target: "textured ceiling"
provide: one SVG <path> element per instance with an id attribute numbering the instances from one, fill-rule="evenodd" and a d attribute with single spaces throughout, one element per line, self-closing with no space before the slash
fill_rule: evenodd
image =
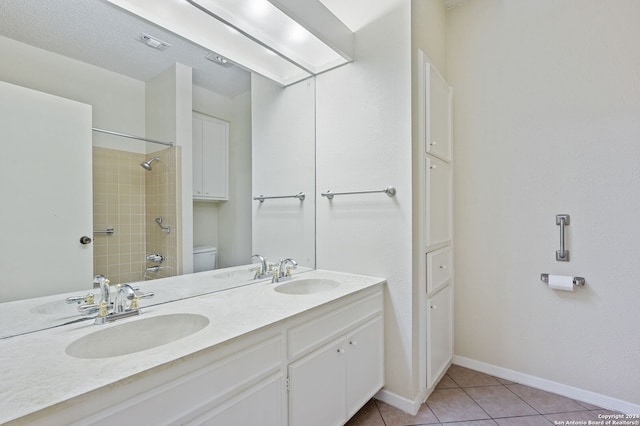
<path id="1" fill-rule="evenodd" d="M 231 98 L 250 89 L 250 74 L 241 68 L 235 67 L 226 68 L 205 59 L 207 50 L 137 17 L 129 14 L 102 0 L 0 0 L 0 35 L 128 76 L 146 82 L 176 62 L 193 67 L 193 83 Z M 135 39 L 143 32 L 170 44 L 169 48 L 163 51 L 150 48 Z"/>

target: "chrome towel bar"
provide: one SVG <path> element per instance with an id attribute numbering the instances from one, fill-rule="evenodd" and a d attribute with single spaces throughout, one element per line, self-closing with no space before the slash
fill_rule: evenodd
<path id="1" fill-rule="evenodd" d="M 115 231 L 114 228 L 108 228 L 105 230 L 94 230 L 93 233 L 96 234 L 104 234 L 113 235 Z"/>
<path id="2" fill-rule="evenodd" d="M 330 200 L 336 195 L 347 195 L 358 194 L 381 193 L 386 193 L 390 197 L 394 197 L 396 194 L 396 187 L 390 186 L 380 190 L 369 190 L 359 191 L 337 192 L 332 192 L 330 189 L 320 195 Z"/>
<path id="3" fill-rule="evenodd" d="M 253 197 L 253 200 L 257 200 L 261 203 L 263 203 L 265 199 L 273 199 L 292 198 L 296 198 L 300 200 L 300 201 L 304 201 L 306 197 L 303 191 L 299 193 L 294 195 L 278 196 L 266 196 L 262 195 L 256 196 Z"/>
<path id="4" fill-rule="evenodd" d="M 576 286 L 584 286 L 585 284 L 585 278 L 581 277 L 573 277 L 573 284 Z M 549 279 L 549 274 L 543 273 L 540 276 L 541 281 L 545 283 L 548 283 Z"/>

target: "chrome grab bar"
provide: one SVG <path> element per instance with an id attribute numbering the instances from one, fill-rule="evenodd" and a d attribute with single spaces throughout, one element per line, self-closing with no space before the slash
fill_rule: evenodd
<path id="1" fill-rule="evenodd" d="M 565 226 L 570 225 L 570 216 L 567 214 L 560 214 L 556 216 L 556 225 L 560 225 L 560 250 L 556 250 L 556 260 L 569 262 L 569 251 L 565 249 Z"/>
<path id="2" fill-rule="evenodd" d="M 266 196 L 262 195 L 256 196 L 253 197 L 253 200 L 257 200 L 261 203 L 263 203 L 265 199 L 273 199 L 292 198 L 296 198 L 300 200 L 300 201 L 304 201 L 306 197 L 306 196 L 303 191 L 299 193 L 294 195 L 278 196 Z"/>
<path id="3" fill-rule="evenodd" d="M 330 200 L 336 195 L 347 195 L 358 194 L 381 193 L 386 193 L 390 197 L 394 197 L 396 194 L 396 187 L 390 186 L 380 190 L 349 191 L 345 192 L 332 192 L 330 189 L 320 195 Z"/>

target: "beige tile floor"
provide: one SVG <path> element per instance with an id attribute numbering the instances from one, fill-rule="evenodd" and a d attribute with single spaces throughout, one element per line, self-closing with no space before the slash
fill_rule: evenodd
<path id="1" fill-rule="evenodd" d="M 462 367 L 453 365 L 449 369 L 434 391 L 420 409 L 416 416 L 409 415 L 385 403 L 374 400 L 369 401 L 346 425 L 351 426 L 393 426 L 426 425 L 518 426 L 534 426 L 551 425 L 560 421 L 598 420 L 598 414 L 611 414 L 615 413 L 589 404 L 501 379 Z"/>

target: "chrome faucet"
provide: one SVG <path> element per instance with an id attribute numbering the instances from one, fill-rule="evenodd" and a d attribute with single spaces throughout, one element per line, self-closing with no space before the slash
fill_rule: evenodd
<path id="1" fill-rule="evenodd" d="M 277 282 L 282 278 L 289 277 L 291 276 L 291 269 L 297 269 L 297 263 L 293 258 L 288 258 L 280 261 L 277 270 L 274 270 L 272 278 L 272 283 Z"/>
<path id="2" fill-rule="evenodd" d="M 78 304 L 78 311 L 83 315 L 90 315 L 98 312 L 98 306 L 95 302 L 93 293 L 89 293 L 85 296 L 75 296 L 69 297 L 65 300 L 67 304 Z M 101 302 L 104 301 L 109 305 L 109 281 L 104 275 L 95 275 L 93 282 L 93 288 L 100 288 L 101 296 Z"/>
<path id="3" fill-rule="evenodd" d="M 113 305 L 113 310 L 109 312 L 108 306 L 104 301 L 99 304 L 99 313 L 95 320 L 95 324 L 103 324 L 123 318 L 142 314 L 141 313 L 138 303 L 139 299 L 153 297 L 155 293 L 146 293 L 142 294 L 129 284 L 125 283 L 117 286 L 116 294 Z M 128 305 L 126 301 L 130 301 Z"/>
<path id="4" fill-rule="evenodd" d="M 94 276 L 93 284 L 94 288 L 100 288 L 101 298 L 100 302 L 105 302 L 108 306 L 110 302 L 110 293 L 109 280 L 103 275 L 98 275 Z"/>
<path id="5" fill-rule="evenodd" d="M 250 259 L 253 264 L 254 259 L 255 259 L 259 260 L 260 264 L 260 269 L 256 274 L 255 279 L 260 278 L 266 276 L 267 272 L 267 263 L 266 258 L 258 254 L 253 254 Z"/>
<path id="6" fill-rule="evenodd" d="M 129 309 L 127 305 L 127 300 L 132 301 L 136 296 L 136 292 L 130 284 L 125 284 L 117 285 L 117 290 L 113 306 L 113 313 L 120 313 L 125 311 Z"/>

